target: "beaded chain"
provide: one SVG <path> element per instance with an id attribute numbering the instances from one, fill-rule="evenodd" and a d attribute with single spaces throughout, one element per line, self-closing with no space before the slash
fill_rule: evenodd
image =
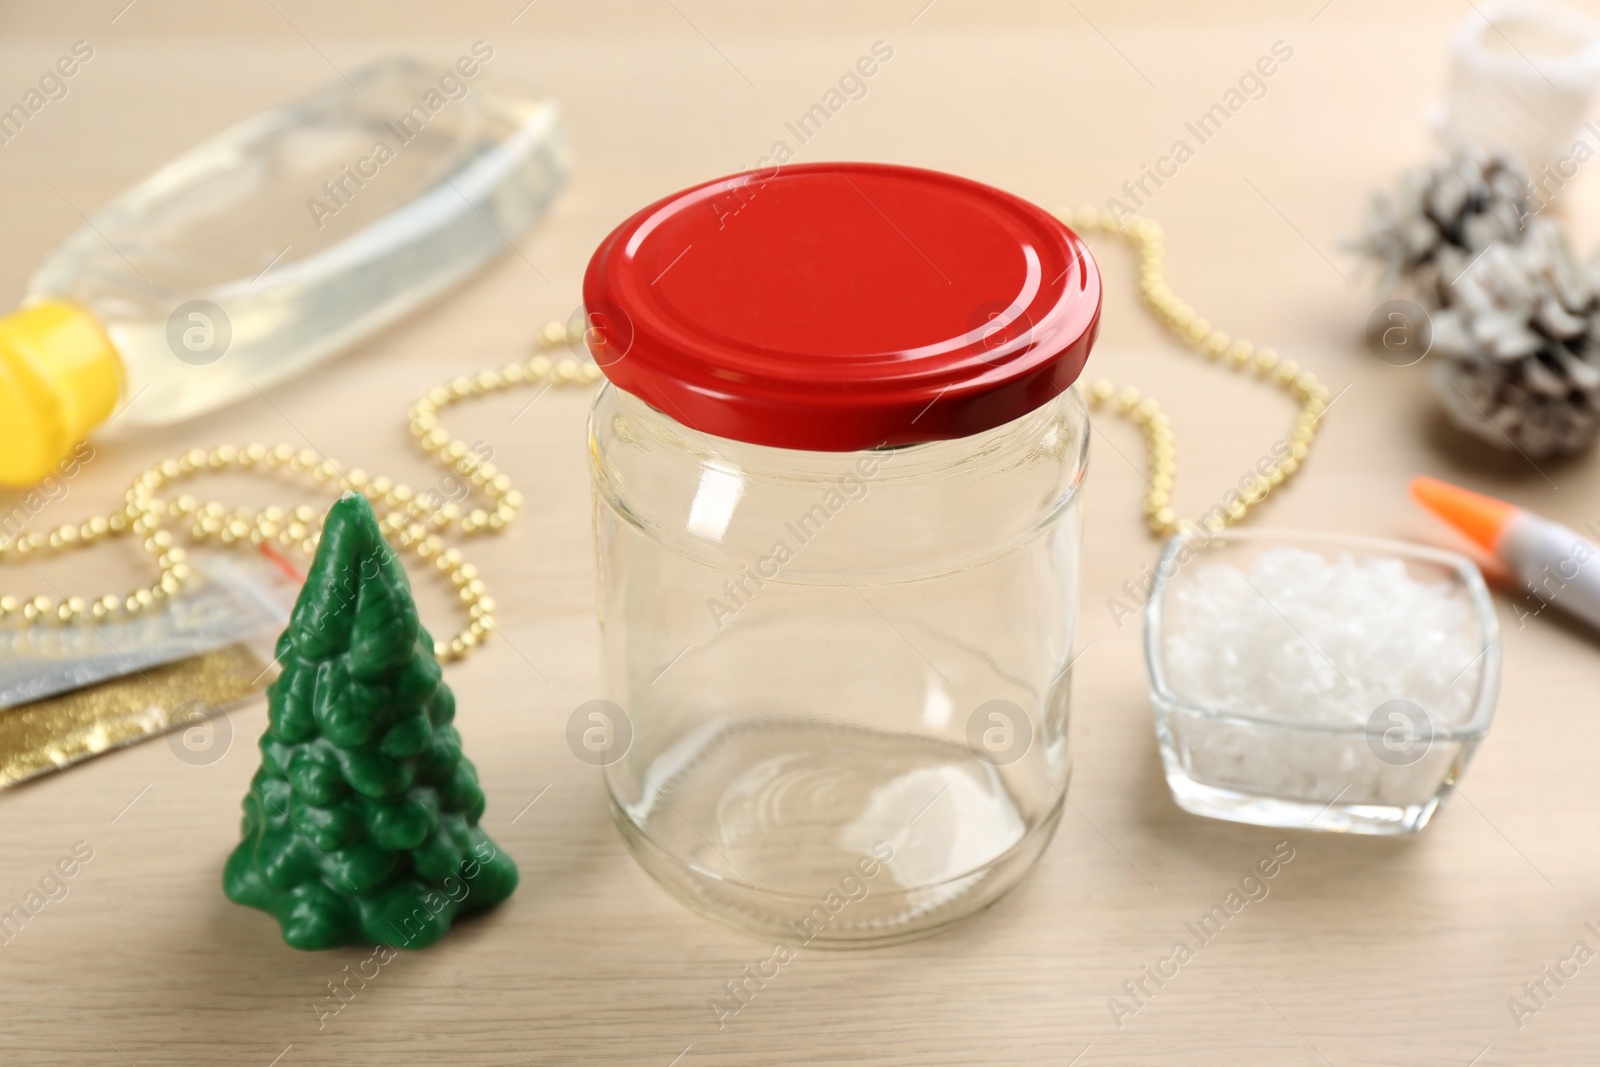
<path id="1" fill-rule="evenodd" d="M 1058 213 L 1057 217 L 1080 233 L 1118 234 L 1134 248 L 1138 264 L 1138 291 L 1147 309 L 1169 331 L 1211 361 L 1223 363 L 1235 371 L 1249 370 L 1293 396 L 1300 407 L 1283 456 L 1267 460 L 1267 468 L 1199 524 L 1177 518 L 1170 501 L 1176 472 L 1175 447 L 1170 422 L 1156 400 L 1129 386 L 1119 390 L 1106 378 L 1094 381 L 1087 392 L 1091 408 L 1110 406 L 1112 410 L 1142 428 L 1150 473 L 1143 509 L 1150 534 L 1163 538 L 1181 530 L 1203 525 L 1210 532 L 1239 523 L 1274 490 L 1294 476 L 1306 458 L 1330 399 L 1328 389 L 1309 371 L 1273 352 L 1217 330 L 1171 290 L 1164 276 L 1164 236 L 1158 224 L 1145 218 L 1121 222 L 1112 214 L 1094 207 Z"/>
<path id="2" fill-rule="evenodd" d="M 453 527 L 464 535 L 501 531 L 511 524 L 524 500 L 508 478 L 489 462 L 482 462 L 440 424 L 438 412 L 462 400 L 529 385 L 590 385 L 601 376 L 596 365 L 568 358 L 555 362 L 542 355 L 470 377 L 459 377 L 422 395 L 408 410 L 409 430 L 421 449 L 481 492 L 492 507 L 471 509 L 464 515 L 454 502 L 434 507 L 407 485 L 357 469 L 346 469 L 312 449 L 256 444 L 195 449 L 152 466 L 132 481 L 121 510 L 44 532 L 28 532 L 0 545 L 0 562 L 25 561 L 38 555 L 84 548 L 104 539 L 133 534 L 160 570 L 156 581 L 122 596 L 110 593 L 96 599 L 0 596 L 0 620 L 88 623 L 148 611 L 182 589 L 192 578 L 185 551 L 164 524 L 170 519 L 188 524 L 188 540 L 197 543 L 276 545 L 312 555 L 319 544 L 323 516 L 311 507 L 230 508 L 217 501 L 202 503 L 187 493 L 168 500 L 161 490 L 201 474 L 234 470 L 301 475 L 365 495 L 379 513 L 380 526 L 389 542 L 431 564 L 454 587 L 468 617 L 468 625 L 448 640 L 435 640 L 434 653 L 443 663 L 465 657 L 493 631 L 495 606 L 473 564 L 465 562 L 459 549 L 446 546 L 440 533 Z M 539 332 L 539 346 L 550 349 L 569 342 L 567 326 L 551 322 Z"/>
<path id="3" fill-rule="evenodd" d="M 481 492 L 492 507 L 462 511 L 454 502 L 433 508 L 409 486 L 356 469 L 346 470 L 313 449 L 255 444 L 192 450 L 154 465 L 133 480 L 120 510 L 48 532 L 27 532 L 0 544 L 0 562 L 29 560 L 36 554 L 81 549 L 104 539 L 134 534 L 159 568 L 158 580 L 122 596 L 110 593 L 96 599 L 0 596 L 0 621 L 91 622 L 147 611 L 182 589 L 192 578 L 185 551 L 164 526 L 168 518 L 187 523 L 190 542 L 274 544 L 313 555 L 320 539 L 322 516 L 312 507 L 231 508 L 217 501 L 202 503 L 186 493 L 169 500 L 159 491 L 197 475 L 234 470 L 297 474 L 364 494 L 380 512 L 380 525 L 388 541 L 431 564 L 457 590 L 469 624 L 448 640 L 435 640 L 435 655 L 443 662 L 464 658 L 493 632 L 495 606 L 475 568 L 456 547 L 446 547 L 440 532 L 454 528 L 465 536 L 502 531 L 513 522 L 524 499 L 492 462 L 480 462 L 465 441 L 454 437 L 439 423 L 438 412 L 462 400 L 529 385 L 592 385 L 602 374 L 594 364 L 566 358 L 554 363 L 543 355 L 432 388 L 408 409 L 409 430 L 421 449 Z M 1329 402 L 1328 390 L 1312 373 L 1275 353 L 1222 333 L 1174 294 L 1164 278 L 1164 239 L 1159 225 L 1143 218 L 1121 223 L 1111 213 L 1090 208 L 1057 215 L 1080 233 L 1116 234 L 1132 244 L 1138 259 L 1138 289 L 1143 302 L 1162 325 L 1207 358 L 1236 370 L 1248 369 L 1292 395 L 1301 406 L 1284 454 L 1203 523 L 1210 530 L 1237 523 L 1301 468 Z M 1170 504 L 1177 463 L 1171 424 L 1155 399 L 1099 378 L 1087 390 L 1092 408 L 1110 407 L 1142 428 L 1150 471 L 1144 509 L 1149 532 L 1163 537 L 1196 524 L 1178 519 Z M 538 344 L 547 349 L 582 340 L 554 321 L 539 330 Z"/>

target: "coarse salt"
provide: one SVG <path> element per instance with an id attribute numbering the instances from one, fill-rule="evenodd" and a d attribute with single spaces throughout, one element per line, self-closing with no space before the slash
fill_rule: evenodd
<path id="1" fill-rule="evenodd" d="M 1449 581 L 1412 578 L 1401 558 L 1344 553 L 1332 558 L 1292 547 L 1261 552 L 1244 570 L 1224 563 L 1203 564 L 1170 588 L 1163 628 L 1166 677 L 1171 691 L 1186 703 L 1295 724 L 1362 728 L 1385 702 L 1404 698 L 1422 707 L 1435 728 L 1462 726 L 1472 717 L 1478 678 L 1473 668 L 1482 651 L 1472 605 Z"/>

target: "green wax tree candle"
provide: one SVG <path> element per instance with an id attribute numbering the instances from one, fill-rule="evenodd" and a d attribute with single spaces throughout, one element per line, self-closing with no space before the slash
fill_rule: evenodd
<path id="1" fill-rule="evenodd" d="M 486 801 L 452 724 L 456 704 L 434 656 L 432 639 L 420 625 L 406 576 L 365 498 L 348 492 L 329 511 L 313 566 L 277 649 L 283 672 L 269 689 L 269 725 L 260 742 L 262 763 L 243 802 L 243 839 L 226 864 L 222 883 L 230 900 L 272 913 L 292 947 L 317 950 L 358 941 L 420 948 L 444 935 L 456 917 L 506 900 L 517 884 L 517 869 L 478 826 Z"/>

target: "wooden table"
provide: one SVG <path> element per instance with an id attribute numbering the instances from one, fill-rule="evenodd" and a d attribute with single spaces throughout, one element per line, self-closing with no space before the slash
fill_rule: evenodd
<path id="1" fill-rule="evenodd" d="M 805 952 L 720 1031 L 706 1002 L 769 947 L 686 912 L 636 868 L 608 821 L 601 781 L 562 741 L 569 711 L 598 692 L 582 393 L 554 390 L 513 423 L 527 397 L 507 396 L 454 416 L 487 441 L 530 501 L 514 530 L 470 548 L 500 606 L 505 638 L 447 674 L 463 709 L 459 723 L 490 799 L 484 825 L 520 864 L 524 883 L 510 903 L 425 952 L 401 955 L 321 1023 L 330 983 L 371 956 L 370 949 L 301 954 L 283 946 L 270 919 L 226 902 L 218 887 L 266 716 L 260 700 L 230 716 L 235 742 L 220 762 L 192 767 L 152 742 L 0 795 L 0 905 L 19 899 L 79 840 L 94 857 L 0 954 L 0 1061 L 9 1064 L 909 1064 L 1592 1064 L 1600 1025 L 1600 962 L 1584 966 L 1517 1027 L 1506 1002 L 1581 941 L 1600 951 L 1600 803 L 1594 783 L 1600 642 L 1547 613 L 1521 626 L 1503 596 L 1505 677 L 1498 721 L 1457 797 L 1419 838 L 1387 841 L 1257 829 L 1191 817 L 1174 807 L 1160 773 L 1135 625 L 1117 626 L 1105 604 L 1154 557 L 1139 521 L 1139 442 L 1126 425 L 1102 424 L 1090 481 L 1070 810 L 1033 876 L 992 910 L 937 938 L 865 954 Z M 1390 536 L 1439 537 L 1403 494 L 1409 477 L 1427 471 L 1513 497 L 1574 524 L 1600 517 L 1596 456 L 1534 467 L 1466 444 L 1442 427 L 1421 371 L 1385 367 L 1362 350 L 1359 331 L 1378 298 L 1338 241 L 1356 226 L 1368 188 L 1430 151 L 1422 115 L 1442 94 L 1447 38 L 1470 4 L 1360 0 L 1213 3 L 1202 21 L 1187 4 L 933 0 L 753 7 L 721 0 L 312 4 L 101 0 L 0 10 L 0 102 L 8 103 L 76 39 L 96 50 L 70 88 L 0 152 L 1 292 L 19 299 L 31 268 L 96 206 L 192 143 L 379 53 L 405 48 L 448 62 L 481 38 L 497 49 L 491 71 L 548 90 L 564 103 L 577 166 L 550 221 L 460 293 L 321 371 L 181 429 L 112 441 L 41 523 L 110 507 L 141 466 L 192 444 L 279 439 L 424 485 L 438 476 L 412 451 L 400 417 L 406 402 L 436 381 L 527 355 L 535 329 L 574 310 L 585 259 L 611 225 L 655 196 L 753 162 L 877 40 L 894 56 L 800 156 L 895 160 L 962 172 L 1047 204 L 1104 203 L 1280 39 L 1294 49 L 1268 85 L 1153 196 L 1146 213 L 1167 227 L 1172 285 L 1224 329 L 1280 347 L 1344 392 L 1303 475 L 1256 523 Z M 1123 251 L 1101 248 L 1109 292 L 1094 370 L 1163 398 L 1181 443 L 1180 511 L 1198 513 L 1282 433 L 1292 412 L 1280 395 L 1198 363 L 1172 346 L 1137 309 Z M 1296 858 L 1254 903 L 1120 1029 L 1106 1004 L 1282 840 Z M 135 550 L 125 544 L 53 573 L 89 589 L 129 583 Z M 1564 207 L 1583 244 L 1593 244 L 1597 178 L 1582 172 Z M 439 629 L 455 618 L 430 584 L 422 610 Z M 40 570 L 6 573 L 5 591 L 33 590 Z M 250 486 L 239 499 L 283 499 L 284 489 Z"/>

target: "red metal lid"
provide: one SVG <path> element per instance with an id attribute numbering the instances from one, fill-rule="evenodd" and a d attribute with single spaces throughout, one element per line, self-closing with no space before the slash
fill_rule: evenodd
<path id="1" fill-rule="evenodd" d="M 1083 242 L 1053 216 L 1018 197 L 969 180 L 928 170 L 869 163 L 823 163 L 790 166 L 718 179 L 665 198 L 633 215 L 606 238 L 590 261 L 584 284 L 589 348 L 610 381 L 694 429 L 735 440 L 794 449 L 844 451 L 968 436 L 1006 423 L 1049 401 L 1076 381 L 1096 336 L 1102 295 L 1098 270 Z"/>

